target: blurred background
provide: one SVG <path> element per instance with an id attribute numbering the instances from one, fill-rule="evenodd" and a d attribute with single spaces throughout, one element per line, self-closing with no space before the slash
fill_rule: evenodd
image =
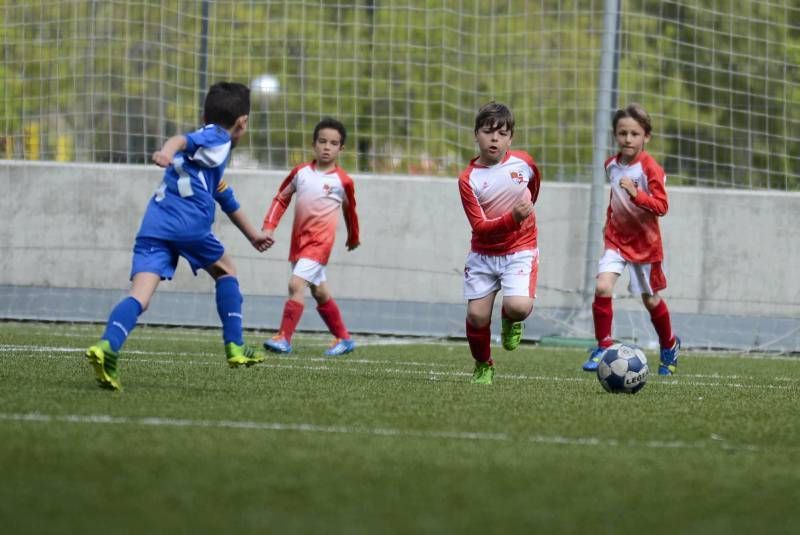
<path id="1" fill-rule="evenodd" d="M 463 260 L 469 245 L 469 228 L 460 205 L 455 178 L 475 153 L 473 126 L 476 109 L 492 99 L 509 104 L 517 119 L 513 146 L 533 154 L 545 178 L 537 210 L 542 261 L 535 314 L 527 321 L 527 339 L 592 342 L 590 303 L 608 197 L 602 163 L 615 149 L 609 121 L 614 109 L 636 100 L 651 113 L 654 130 L 648 149 L 667 171 L 670 213 L 662 220 L 669 284 L 665 295 L 685 346 L 800 352 L 800 184 L 800 2 L 796 0 L 747 1 L 555 0 L 238 0 L 157 2 L 146 0 L 0 0 L 0 214 L 0 318 L 101 321 L 125 290 L 131 247 L 142 211 L 162 172 L 148 161 L 167 137 L 199 127 L 204 92 L 216 80 L 248 83 L 252 91 L 251 129 L 235 152 L 226 177 L 256 224 L 290 167 L 309 159 L 312 128 L 322 116 L 336 116 L 349 130 L 340 164 L 356 179 L 363 247 L 346 255 L 340 235 L 328 270 L 332 288 L 354 332 L 463 337 L 464 306 L 461 291 Z M 274 329 L 286 293 L 289 215 L 278 230 L 278 244 L 267 256 L 255 253 L 223 217 L 214 227 L 236 259 L 246 299 L 246 326 Z M 160 293 L 143 321 L 172 324 L 217 325 L 209 279 L 183 272 Z M 651 347 L 655 342 L 648 316 L 620 280 L 615 303 L 615 336 Z M 325 330 L 311 313 L 300 328 Z"/>
<path id="2" fill-rule="evenodd" d="M 232 80 L 248 83 L 253 89 L 251 132 L 235 164 L 243 167 L 284 168 L 306 159 L 310 129 L 324 114 L 340 118 L 350 130 L 343 166 L 355 173 L 393 173 L 454 176 L 473 153 L 472 122 L 476 108 L 493 99 L 511 104 L 517 118 L 516 146 L 528 148 L 537 158 L 546 180 L 572 182 L 591 181 L 593 134 L 607 0 L 350 0 L 192 1 L 2 0 L 1 7 L 0 157 L 18 160 L 144 163 L 165 138 L 199 125 L 202 94 L 213 81 Z M 611 107 L 638 100 L 653 116 L 654 136 L 649 149 L 669 171 L 671 184 L 792 190 L 800 189 L 800 5 L 796 0 L 760 1 L 689 1 L 615 0 Z"/>

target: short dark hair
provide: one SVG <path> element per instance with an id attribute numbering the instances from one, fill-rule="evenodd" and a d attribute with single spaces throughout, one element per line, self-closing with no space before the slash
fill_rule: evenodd
<path id="1" fill-rule="evenodd" d="M 248 87 L 240 83 L 230 82 L 219 82 L 211 85 L 204 102 L 204 118 L 206 123 L 219 125 L 224 128 L 231 128 L 239 117 L 250 114 L 250 91 Z"/>
<path id="2" fill-rule="evenodd" d="M 644 131 L 645 135 L 650 135 L 652 131 L 652 126 L 650 116 L 640 104 L 636 103 L 632 103 L 624 108 L 616 110 L 612 120 L 613 130 L 616 131 L 618 121 L 622 118 L 632 118 L 641 126 Z"/>
<path id="3" fill-rule="evenodd" d="M 345 145 L 346 135 L 346 130 L 343 124 L 334 118 L 326 117 L 319 122 L 317 124 L 314 129 L 312 143 L 317 141 L 320 130 L 325 129 L 333 129 L 339 132 L 341 139 L 341 145 Z"/>
<path id="4" fill-rule="evenodd" d="M 479 129 L 489 126 L 494 131 L 506 127 L 513 136 L 515 122 L 512 112 L 506 105 L 493 101 L 481 107 L 476 116 L 475 121 L 474 133 L 477 133 Z"/>

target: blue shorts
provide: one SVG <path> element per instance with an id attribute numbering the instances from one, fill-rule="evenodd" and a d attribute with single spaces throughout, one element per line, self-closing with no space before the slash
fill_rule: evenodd
<path id="1" fill-rule="evenodd" d="M 223 246 L 213 233 L 209 233 L 206 237 L 198 240 L 188 241 L 181 241 L 144 237 L 137 237 L 134 244 L 131 274 L 131 280 L 136 273 L 144 272 L 159 274 L 162 279 L 172 279 L 180 256 L 185 257 L 195 275 L 199 269 L 205 268 L 222 258 L 225 251 Z"/>

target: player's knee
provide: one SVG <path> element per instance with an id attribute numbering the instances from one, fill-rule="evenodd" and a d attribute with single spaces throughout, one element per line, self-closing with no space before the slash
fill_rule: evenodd
<path id="1" fill-rule="evenodd" d="M 296 300 L 303 298 L 305 291 L 305 283 L 292 279 L 288 285 L 288 292 L 290 297 Z"/>
<path id="2" fill-rule="evenodd" d="M 474 311 L 470 312 L 468 311 L 467 315 L 466 320 L 469 324 L 476 328 L 481 328 L 485 327 L 490 324 L 491 316 L 489 315 Z"/>
<path id="3" fill-rule="evenodd" d="M 529 317 L 533 310 L 533 303 L 516 303 L 508 305 L 504 305 L 506 315 L 513 321 L 521 321 Z"/>
<path id="4" fill-rule="evenodd" d="M 325 289 L 319 287 L 312 284 L 310 288 L 312 296 L 317 302 L 317 303 L 321 305 L 330 300 L 331 296 Z"/>
<path id="5" fill-rule="evenodd" d="M 217 280 L 223 277 L 229 276 L 236 277 L 237 275 L 235 266 L 232 262 L 218 261 L 210 266 L 206 269 L 213 279 Z"/>
<path id="6" fill-rule="evenodd" d="M 651 310 L 657 307 L 661 300 L 658 294 L 651 295 L 647 294 L 642 294 L 642 300 L 644 305 L 646 309 Z"/>
<path id="7" fill-rule="evenodd" d="M 600 297 L 611 297 L 613 294 L 613 285 L 605 281 L 598 280 L 595 291 L 595 296 Z"/>

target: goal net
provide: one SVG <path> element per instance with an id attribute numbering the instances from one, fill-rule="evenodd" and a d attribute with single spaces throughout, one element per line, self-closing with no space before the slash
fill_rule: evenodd
<path id="1" fill-rule="evenodd" d="M 203 92 L 208 84 L 225 78 L 249 83 L 254 91 L 251 130 L 236 166 L 282 168 L 306 159 L 311 127 L 324 115 L 336 116 L 349 127 L 349 146 L 343 162 L 350 171 L 452 176 L 474 152 L 471 124 L 477 107 L 493 99 L 511 104 L 517 119 L 516 145 L 532 148 L 548 180 L 585 181 L 591 178 L 592 128 L 604 1 L 518 0 L 258 0 L 178 1 L 17 0 L 1 2 L 0 156 L 10 159 L 141 163 L 169 135 L 198 125 Z M 654 136 L 650 150 L 669 170 L 673 184 L 800 190 L 800 7 L 795 0 L 724 0 L 686 1 L 632 0 L 619 3 L 615 102 L 641 101 L 653 116 Z"/>

